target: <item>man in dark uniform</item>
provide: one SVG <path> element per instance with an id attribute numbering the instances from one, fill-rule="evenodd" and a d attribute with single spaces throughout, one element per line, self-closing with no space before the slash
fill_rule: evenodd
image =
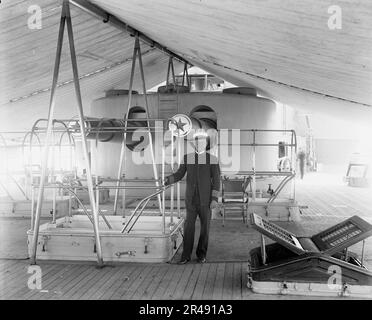
<path id="1" fill-rule="evenodd" d="M 220 187 L 220 169 L 216 157 L 206 152 L 207 142 L 207 137 L 200 137 L 195 139 L 195 153 L 185 155 L 183 161 L 180 165 L 179 169 L 172 175 L 168 176 L 165 180 L 165 185 L 173 184 L 182 179 L 187 172 L 185 204 L 186 202 L 186 217 L 184 225 L 184 232 L 183 251 L 181 259 L 179 263 L 184 264 L 190 261 L 194 243 L 195 225 L 197 216 L 199 216 L 201 226 L 199 239 L 196 254 L 199 263 L 205 263 L 208 245 L 209 230 L 211 215 L 211 209 L 217 208 L 218 194 Z"/>

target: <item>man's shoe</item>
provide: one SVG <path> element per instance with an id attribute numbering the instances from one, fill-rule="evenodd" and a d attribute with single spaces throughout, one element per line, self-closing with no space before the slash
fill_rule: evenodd
<path id="1" fill-rule="evenodd" d="M 205 257 L 201 258 L 199 258 L 197 259 L 198 263 L 206 263 L 207 261 Z"/>
<path id="2" fill-rule="evenodd" d="M 188 263 L 190 260 L 191 259 L 181 259 L 178 263 L 179 265 L 183 265 Z"/>

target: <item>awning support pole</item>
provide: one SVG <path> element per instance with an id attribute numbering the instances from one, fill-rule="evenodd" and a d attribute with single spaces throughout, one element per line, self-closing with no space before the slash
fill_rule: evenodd
<path id="1" fill-rule="evenodd" d="M 66 19 L 69 42 L 70 51 L 73 73 L 75 89 L 76 96 L 78 105 L 77 105 L 79 121 L 82 138 L 82 142 L 86 170 L 88 191 L 90 202 L 91 207 L 93 212 L 93 216 L 95 239 L 97 255 L 98 265 L 102 266 L 103 264 L 102 251 L 99 233 L 99 223 L 98 210 L 96 204 L 93 185 L 93 180 L 91 171 L 91 167 L 89 159 L 88 149 L 86 135 L 86 131 L 84 119 L 83 109 L 80 86 L 79 79 L 77 63 L 76 54 L 74 43 L 73 32 L 72 25 L 68 0 L 64 0 L 64 4 L 66 7 Z"/>
<path id="2" fill-rule="evenodd" d="M 118 199 L 119 193 L 120 181 L 123 170 L 125 171 L 126 149 L 127 126 L 127 122 L 132 102 L 132 93 L 134 76 L 136 60 L 137 52 L 136 42 L 133 49 L 132 62 L 128 97 L 127 111 L 124 117 L 124 121 L 125 119 L 124 126 L 125 126 L 124 131 L 123 139 L 122 141 L 120 155 L 118 172 L 117 177 L 117 185 L 116 183 L 117 189 L 115 190 L 114 211 L 114 215 L 118 214 L 117 213 Z M 125 198 L 126 192 L 123 188 L 122 201 L 122 207 L 123 205 L 122 213 L 122 217 L 125 218 L 125 207 L 126 203 Z M 125 186 L 125 181 L 124 184 Z"/>
<path id="3" fill-rule="evenodd" d="M 185 77 L 187 82 L 187 87 L 190 87 L 189 78 L 188 70 L 187 65 L 188 65 L 186 61 L 184 64 L 184 68 L 182 78 L 182 86 L 184 86 L 185 81 Z"/>
<path id="4" fill-rule="evenodd" d="M 122 164 L 125 159 L 126 140 L 127 124 L 128 117 L 131 106 L 133 81 L 135 69 L 135 65 L 137 56 L 138 56 L 139 67 L 141 76 L 142 84 L 143 94 L 145 98 L 145 108 L 148 120 L 150 115 L 148 105 L 144 73 L 139 39 L 138 35 L 136 35 L 134 48 L 132 61 L 132 65 L 128 98 L 128 105 L 127 112 L 125 118 L 125 130 L 124 137 L 122 142 L 121 149 L 119 164 L 118 176 L 118 180 L 120 179 L 122 170 Z M 156 186 L 160 187 L 155 159 L 153 144 L 149 121 L 147 120 L 148 133 L 149 137 L 149 144 L 152 161 L 153 168 L 153 172 Z M 159 208 L 160 214 L 162 211 L 162 205 L 161 196 L 159 193 L 158 197 Z M 114 211 L 115 215 L 117 208 L 117 190 L 115 196 Z M 120 181 L 117 182 L 117 187 L 121 186 L 120 185 Z"/>
<path id="5" fill-rule="evenodd" d="M 38 193 L 37 201 L 34 224 L 34 232 L 32 241 L 31 256 L 31 264 L 36 264 L 36 257 L 41 213 L 43 197 L 45 182 L 46 173 L 48 161 L 49 147 L 49 143 L 52 130 L 52 125 L 55 106 L 55 91 L 57 86 L 61 56 L 63 41 L 64 29 L 66 21 L 66 7 L 63 3 L 60 23 L 59 32 L 57 44 L 57 49 L 52 83 L 50 101 L 49 105 L 47 127 L 45 145 L 43 150 L 42 161 L 41 176 L 39 188 Z"/>
<path id="6" fill-rule="evenodd" d="M 136 44 L 138 48 L 138 58 L 140 71 L 141 75 L 143 91 L 143 94 L 145 98 L 145 104 L 147 117 L 149 118 L 150 116 L 147 97 L 145 81 L 142 59 L 140 44 L 138 34 L 136 37 Z M 159 179 L 155 160 L 154 150 L 153 145 L 153 141 L 150 129 L 150 124 L 148 120 L 147 121 L 149 139 L 150 153 L 151 153 L 153 169 L 156 187 L 160 187 Z M 158 199 L 160 214 L 162 210 L 162 205 L 161 196 L 162 195 L 158 194 Z"/>
<path id="7" fill-rule="evenodd" d="M 53 124 L 53 119 L 55 107 L 55 92 L 57 87 L 63 42 L 64 28 L 67 23 L 67 28 L 70 51 L 77 102 L 79 120 L 83 143 L 83 149 L 87 173 L 87 182 L 90 202 L 93 212 L 93 223 L 94 230 L 98 264 L 102 267 L 103 263 L 101 245 L 100 241 L 98 223 L 98 214 L 94 196 L 93 184 L 88 152 L 83 110 L 81 94 L 79 80 L 77 64 L 73 35 L 72 25 L 68 0 L 63 1 L 56 56 L 51 93 L 48 115 L 47 128 L 45 145 L 43 153 L 41 179 L 39 188 L 36 212 L 34 233 L 32 243 L 31 260 L 31 264 L 36 264 L 36 257 L 38 241 L 42 203 L 45 184 L 46 171 L 48 166 L 49 144 L 51 136 Z"/>

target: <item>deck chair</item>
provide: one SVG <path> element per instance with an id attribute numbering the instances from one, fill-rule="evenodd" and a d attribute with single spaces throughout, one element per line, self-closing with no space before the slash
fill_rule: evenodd
<path id="1" fill-rule="evenodd" d="M 242 179 L 233 179 L 226 177 L 221 178 L 222 184 L 222 224 L 224 227 L 226 215 L 226 208 L 234 209 L 239 208 L 242 210 L 242 214 L 243 222 L 246 224 L 248 212 L 248 194 L 246 191 L 251 179 L 250 177 L 245 177 Z"/>

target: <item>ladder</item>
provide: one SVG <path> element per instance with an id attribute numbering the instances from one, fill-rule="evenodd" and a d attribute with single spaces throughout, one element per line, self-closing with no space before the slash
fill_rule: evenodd
<path id="1" fill-rule="evenodd" d="M 178 98 L 178 94 L 176 93 L 168 93 L 170 94 L 164 93 L 158 93 L 158 107 L 159 113 L 158 117 L 161 119 L 168 119 L 178 113 L 178 105 L 179 103 Z"/>

